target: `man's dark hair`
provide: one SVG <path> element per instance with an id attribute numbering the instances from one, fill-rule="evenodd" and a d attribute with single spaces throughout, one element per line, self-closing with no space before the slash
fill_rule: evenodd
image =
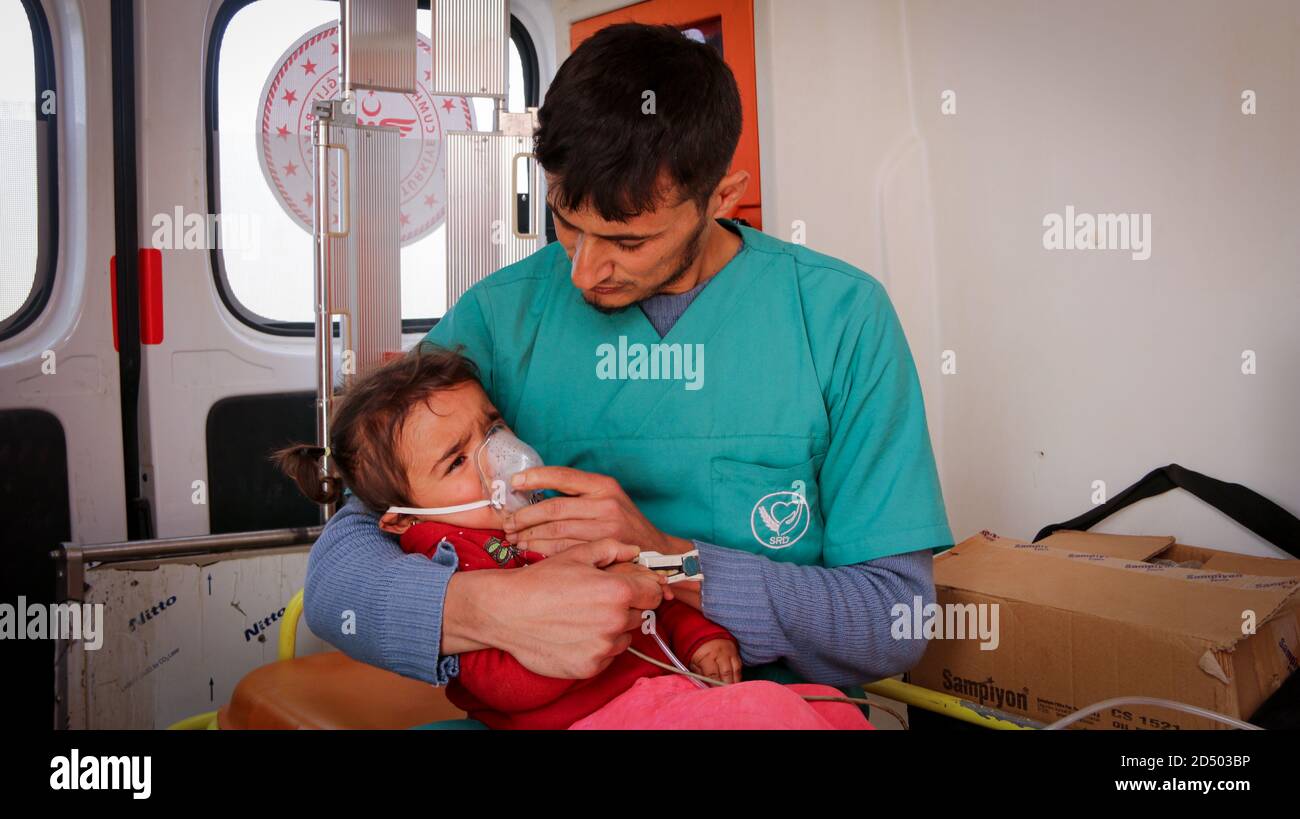
<path id="1" fill-rule="evenodd" d="M 535 135 L 535 153 L 542 168 L 560 178 L 555 202 L 567 211 L 589 206 L 606 221 L 624 221 L 665 204 L 666 191 L 661 189 L 660 172 L 680 188 L 685 198 L 703 207 L 730 165 L 740 137 L 742 118 L 740 94 L 732 72 L 713 47 L 690 40 L 674 27 L 627 23 L 606 27 L 581 44 L 560 67 L 539 110 L 539 127 Z M 643 113 L 646 91 L 654 92 L 654 113 Z"/>

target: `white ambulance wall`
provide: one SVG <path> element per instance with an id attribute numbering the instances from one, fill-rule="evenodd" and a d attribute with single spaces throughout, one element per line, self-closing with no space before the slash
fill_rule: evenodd
<path id="1" fill-rule="evenodd" d="M 1295 140 L 1300 130 L 1300 5 L 1280 0 L 1236 4 L 1209 2 L 977 3 L 756 0 L 758 73 L 766 230 L 787 239 L 794 220 L 806 222 L 808 245 L 859 265 L 886 284 L 903 320 L 921 376 L 953 534 L 959 541 L 982 528 L 1021 538 L 1092 508 L 1093 481 L 1102 480 L 1110 497 L 1153 468 L 1173 462 L 1259 491 L 1293 512 L 1300 512 L 1300 439 L 1293 422 L 1300 399 L 1300 149 Z M 1263 555 L 1283 554 L 1189 494 L 1179 490 L 1116 514 L 1095 530 L 1176 535 L 1183 541 Z M 1151 257 L 1137 262 L 1128 251 L 1045 251 L 1043 218 L 1069 205 L 1082 213 L 1151 213 Z M 1248 88 L 1257 94 L 1257 115 L 1243 116 L 1241 94 Z M 942 92 L 956 92 L 956 115 L 940 114 Z M 940 374 L 942 351 L 955 352 L 957 373 Z M 1242 374 L 1242 354 L 1254 350 L 1258 373 Z"/>
<path id="2" fill-rule="evenodd" d="M 48 0 L 42 6 L 50 28 L 55 61 L 58 118 L 59 244 L 51 298 L 39 317 L 17 335 L 5 341 L 0 352 L 0 407 L 40 409 L 57 416 L 66 439 L 72 540 L 85 543 L 118 540 L 126 536 L 121 433 L 118 357 L 114 348 L 109 263 L 114 251 L 111 53 L 108 4 L 68 0 Z M 47 353 L 54 353 L 55 371 L 47 374 L 42 368 Z"/>
<path id="3" fill-rule="evenodd" d="M 281 621 L 287 601 L 301 588 L 306 571 L 307 551 L 243 557 L 209 564 L 174 563 L 145 568 L 100 568 L 87 571 L 87 603 L 104 605 L 103 646 L 86 652 L 78 642 L 70 652 L 69 727 L 93 729 L 134 729 L 163 728 L 183 718 L 217 709 L 229 702 L 235 686 L 248 672 L 277 659 Z M 297 657 L 331 649 L 300 620 L 296 635 Z"/>

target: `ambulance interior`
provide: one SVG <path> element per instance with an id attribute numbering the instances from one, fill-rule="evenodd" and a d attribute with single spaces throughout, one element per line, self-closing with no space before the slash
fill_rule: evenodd
<path id="1" fill-rule="evenodd" d="M 308 551 L 331 511 L 305 499 L 266 456 L 287 441 L 320 439 L 333 387 L 413 346 L 473 283 L 555 241 L 530 137 L 551 78 L 575 45 L 614 21 L 668 23 L 720 50 L 741 87 L 745 121 L 735 164 L 751 171 L 750 193 L 728 217 L 862 268 L 887 288 L 915 360 L 951 530 L 958 544 L 984 531 L 1029 543 L 1040 530 L 1102 506 L 1151 473 L 1172 464 L 1267 498 L 1270 530 L 1188 491 L 1139 491 L 1103 519 L 1064 529 L 1168 538 L 1135 559 L 1186 543 L 1257 561 L 1237 573 L 1296 577 L 1300 400 L 1300 6 L 1288 0 L 1100 2 L 870 0 L 412 0 L 0 0 L 0 428 L 5 604 L 104 603 L 102 649 L 64 638 L 1 640 L 30 725 L 59 728 L 406 727 L 463 716 L 430 686 L 349 660 L 300 621 Z M 949 707 L 947 694 L 870 686 L 872 724 L 892 729 Z M 1298 597 L 1289 584 L 1260 627 L 1295 650 Z M 1256 706 L 1286 682 L 1285 659 L 1249 697 Z M 261 673 L 264 698 L 242 702 L 236 689 Z M 278 704 L 265 690 L 300 686 L 302 700 Z M 348 702 L 357 689 L 388 692 Z"/>

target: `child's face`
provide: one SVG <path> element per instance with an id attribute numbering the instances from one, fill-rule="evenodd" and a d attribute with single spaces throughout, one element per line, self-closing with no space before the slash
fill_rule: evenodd
<path id="1" fill-rule="evenodd" d="M 474 455 L 489 429 L 502 418 L 478 383 L 468 382 L 456 387 L 435 392 L 408 413 L 398 437 L 398 455 L 405 467 L 412 505 L 419 508 L 446 507 L 487 498 L 474 462 Z M 501 513 L 488 506 L 470 511 L 424 518 L 476 529 L 501 529 Z M 386 512 L 381 519 L 381 528 L 399 535 L 420 519 Z"/>

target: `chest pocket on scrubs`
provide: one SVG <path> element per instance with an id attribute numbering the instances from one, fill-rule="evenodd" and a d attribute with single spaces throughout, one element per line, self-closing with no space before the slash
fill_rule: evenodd
<path id="1" fill-rule="evenodd" d="M 823 525 L 818 494 L 817 475 L 824 455 L 818 455 L 808 461 L 788 467 L 776 467 L 715 457 L 711 462 L 713 525 L 714 544 L 765 555 L 770 559 L 807 565 L 820 563 L 823 535 Z"/>

